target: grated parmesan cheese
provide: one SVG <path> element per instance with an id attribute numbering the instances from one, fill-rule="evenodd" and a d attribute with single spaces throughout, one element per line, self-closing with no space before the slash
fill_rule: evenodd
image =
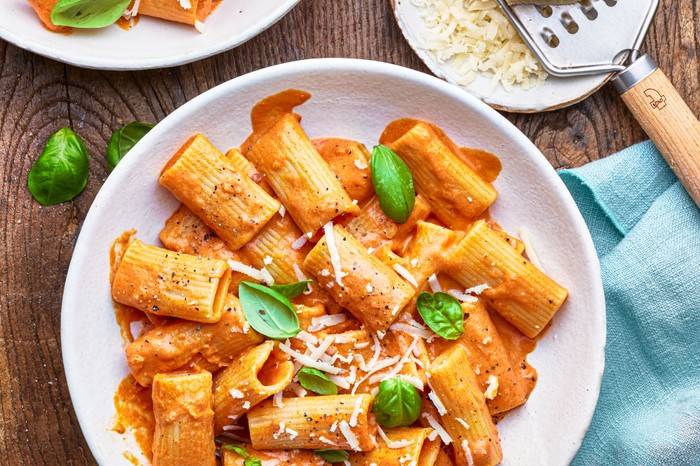
<path id="1" fill-rule="evenodd" d="M 300 237 L 292 243 L 292 249 L 297 250 L 301 249 L 308 241 L 307 235 L 303 235 Z"/>
<path id="2" fill-rule="evenodd" d="M 278 407 L 284 407 L 283 398 L 283 390 L 279 392 L 275 393 L 273 397 L 273 406 Z"/>
<path id="3" fill-rule="evenodd" d="M 432 274 L 428 279 L 428 282 L 432 292 L 434 293 L 439 292 L 443 291 L 442 290 L 441 286 L 437 278 L 436 274 Z"/>
<path id="4" fill-rule="evenodd" d="M 280 204 L 280 207 L 278 211 L 279 215 L 283 218 L 285 217 L 286 213 L 286 209 L 284 205 L 282 204 Z"/>
<path id="5" fill-rule="evenodd" d="M 302 354 L 294 350 L 286 344 L 280 343 L 278 347 L 281 350 L 303 365 L 314 368 L 327 373 L 335 375 L 339 374 L 342 370 L 333 366 L 332 365 L 318 360 L 307 355 Z"/>
<path id="6" fill-rule="evenodd" d="M 489 375 L 487 382 L 488 386 L 484 393 L 485 398 L 492 400 L 497 396 L 497 392 L 499 385 L 499 381 L 497 377 L 493 375 Z"/>
<path id="7" fill-rule="evenodd" d="M 232 398 L 237 399 L 241 399 L 245 396 L 243 392 L 235 388 L 232 388 L 229 392 Z"/>
<path id="8" fill-rule="evenodd" d="M 285 428 L 285 433 L 287 433 L 293 441 L 299 434 L 298 431 L 294 430 L 290 428 Z"/>
<path id="9" fill-rule="evenodd" d="M 468 423 L 463 419 L 459 417 L 457 417 L 454 419 L 458 422 L 468 430 L 470 427 Z"/>
<path id="10" fill-rule="evenodd" d="M 179 0 L 179 3 L 182 8 L 186 10 L 192 9 L 191 0 Z"/>
<path id="11" fill-rule="evenodd" d="M 249 401 L 247 401 L 243 403 L 242 407 L 245 411 L 246 410 L 250 409 L 251 405 L 251 402 Z"/>
<path id="12" fill-rule="evenodd" d="M 413 286 L 416 288 L 419 286 L 414 276 L 404 267 L 396 262 L 393 267 L 396 272 Z"/>
<path id="13" fill-rule="evenodd" d="M 525 227 L 521 227 L 518 232 L 518 235 L 523 243 L 525 247 L 525 253 L 528 258 L 533 265 L 541 271 L 545 273 L 544 269 L 536 253 L 527 230 Z"/>
<path id="14" fill-rule="evenodd" d="M 354 165 L 360 170 L 364 170 L 365 169 L 369 167 L 364 159 L 355 159 L 354 161 Z"/>
<path id="15" fill-rule="evenodd" d="M 355 451 L 360 451 L 360 447 L 358 439 L 356 435 L 352 431 L 347 421 L 344 420 L 339 423 L 339 427 L 341 432 L 342 433 L 351 449 Z"/>
<path id="16" fill-rule="evenodd" d="M 326 315 L 318 317 L 313 317 L 311 326 L 308 327 L 309 332 L 313 332 L 345 322 L 347 320 L 347 316 L 341 313 L 341 314 Z"/>
<path id="17" fill-rule="evenodd" d="M 444 444 L 448 445 L 452 443 L 452 439 L 445 429 L 442 426 L 431 414 L 427 413 L 423 413 L 422 417 L 426 419 L 429 424 L 435 431 L 440 437 Z M 430 441 L 435 439 L 435 436 L 433 432 L 429 437 Z"/>
<path id="18" fill-rule="evenodd" d="M 478 298 L 468 294 L 460 292 L 460 291 L 455 289 L 451 289 L 447 291 L 459 301 L 469 303 L 478 301 Z"/>
<path id="19" fill-rule="evenodd" d="M 380 426 L 377 431 L 380 437 L 385 443 L 388 448 L 393 449 L 399 449 L 407 447 L 413 444 L 414 442 L 413 440 L 409 441 L 404 439 L 397 441 L 391 441 Z"/>
<path id="20" fill-rule="evenodd" d="M 232 271 L 233 271 L 245 274 L 258 281 L 267 283 L 268 284 L 273 284 L 274 280 L 268 271 L 264 267 L 259 270 L 252 267 L 241 262 L 229 259 L 227 262 Z"/>
<path id="21" fill-rule="evenodd" d="M 342 273 L 340 257 L 335 242 L 335 236 L 332 221 L 324 225 L 323 229 L 325 234 L 327 246 L 329 251 L 331 263 L 334 271 L 335 280 L 340 287 L 343 287 L 342 277 L 347 275 Z"/>
<path id="22" fill-rule="evenodd" d="M 444 416 L 447 412 L 447 411 L 444 405 L 439 398 L 435 391 L 434 391 L 431 386 L 431 390 L 429 394 L 428 393 L 428 398 L 432 401 L 438 412 L 440 416 Z"/>
<path id="23" fill-rule="evenodd" d="M 467 86 L 480 76 L 490 77 L 491 81 L 485 93 L 489 96 L 499 84 L 508 92 L 517 84 L 524 90 L 542 84 L 547 77 L 541 66 L 494 0 L 412 0 L 424 22 L 420 47 L 432 53 L 439 63 L 448 63 L 457 75 L 458 85 Z"/>
<path id="24" fill-rule="evenodd" d="M 332 446 L 338 446 L 338 444 L 327 438 L 323 436 L 319 436 L 319 441 Z"/>
<path id="25" fill-rule="evenodd" d="M 194 25 L 198 32 L 202 33 L 202 34 L 206 32 L 206 27 L 204 23 L 198 20 L 195 20 Z"/>
<path id="26" fill-rule="evenodd" d="M 354 407 L 349 423 L 350 427 L 355 427 L 357 424 L 357 420 L 360 413 L 361 415 L 362 410 L 361 409 L 362 402 L 362 398 L 357 398 Z"/>
<path id="27" fill-rule="evenodd" d="M 478 295 L 479 295 L 485 291 L 485 290 L 490 288 L 490 286 L 489 285 L 484 283 L 484 284 L 479 285 L 469 288 L 465 290 L 465 293 L 472 293 Z"/>
<path id="28" fill-rule="evenodd" d="M 469 445 L 469 444 L 467 439 L 463 439 L 461 443 L 467 462 L 467 466 L 474 466 L 474 462 Z"/>

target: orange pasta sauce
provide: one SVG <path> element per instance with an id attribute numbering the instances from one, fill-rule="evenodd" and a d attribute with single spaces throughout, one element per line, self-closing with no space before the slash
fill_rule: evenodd
<path id="1" fill-rule="evenodd" d="M 128 375 L 120 384 L 114 396 L 114 403 L 116 410 L 116 417 L 113 430 L 121 434 L 128 432 L 133 433 L 134 438 L 144 454 L 150 461 L 152 457 L 152 446 L 155 423 L 150 388 L 145 388 L 138 384 L 132 376 Z M 136 459 L 133 454 L 127 451 L 123 455 L 133 463 Z"/>

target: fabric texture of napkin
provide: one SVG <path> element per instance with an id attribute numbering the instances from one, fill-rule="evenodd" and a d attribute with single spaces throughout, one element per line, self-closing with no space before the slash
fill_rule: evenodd
<path id="1" fill-rule="evenodd" d="M 645 465 L 700 466 L 700 212 L 651 142 L 645 142 L 578 169 L 560 171 L 560 175 L 576 201 L 590 230 L 600 258 L 607 305 L 607 330 L 606 363 L 600 396 L 592 423 L 581 448 L 572 464 L 576 466 L 603 465 Z"/>

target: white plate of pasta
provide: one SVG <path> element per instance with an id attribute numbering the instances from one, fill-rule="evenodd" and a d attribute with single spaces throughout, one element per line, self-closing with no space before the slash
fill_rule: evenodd
<path id="1" fill-rule="evenodd" d="M 132 22 L 120 20 L 121 27 L 116 24 L 100 29 L 68 29 L 56 27 L 60 32 L 51 31 L 45 27 L 30 3 L 34 4 L 51 27 L 49 16 L 54 0 L 4 0 L 3 13 L 0 17 L 0 38 L 32 52 L 66 63 L 86 68 L 113 70 L 137 70 L 177 66 L 199 60 L 236 47 L 262 32 L 280 19 L 297 4 L 300 0 L 191 0 L 180 2 L 176 0 L 144 0 Z M 195 13 L 199 4 L 207 4 L 206 13 Z M 188 9 L 181 8 L 181 4 L 193 5 Z"/>
<path id="2" fill-rule="evenodd" d="M 108 178 L 86 218 L 66 280 L 62 312 L 62 350 L 71 397 L 86 440 L 99 464 L 147 463 L 152 456 L 158 464 L 266 464 L 443 464 L 566 465 L 574 458 L 593 415 L 604 367 L 605 309 L 599 266 L 591 238 L 574 202 L 548 162 L 524 135 L 488 106 L 434 77 L 388 64 L 348 59 L 326 59 L 289 63 L 243 76 L 203 94 L 169 116 L 142 140 Z"/>

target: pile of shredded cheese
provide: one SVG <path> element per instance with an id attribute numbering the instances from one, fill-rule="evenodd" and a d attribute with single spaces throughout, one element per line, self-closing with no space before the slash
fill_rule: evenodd
<path id="1" fill-rule="evenodd" d="M 460 77 L 458 84 L 465 86 L 473 82 L 478 76 L 483 75 L 491 78 L 491 84 L 487 91 L 490 95 L 500 83 L 508 92 L 517 84 L 524 90 L 542 84 L 547 76 L 540 64 L 497 5 L 493 0 L 410 0 L 418 8 L 425 25 L 422 34 L 423 42 L 420 47 L 432 52 L 440 63 L 449 63 Z"/>

